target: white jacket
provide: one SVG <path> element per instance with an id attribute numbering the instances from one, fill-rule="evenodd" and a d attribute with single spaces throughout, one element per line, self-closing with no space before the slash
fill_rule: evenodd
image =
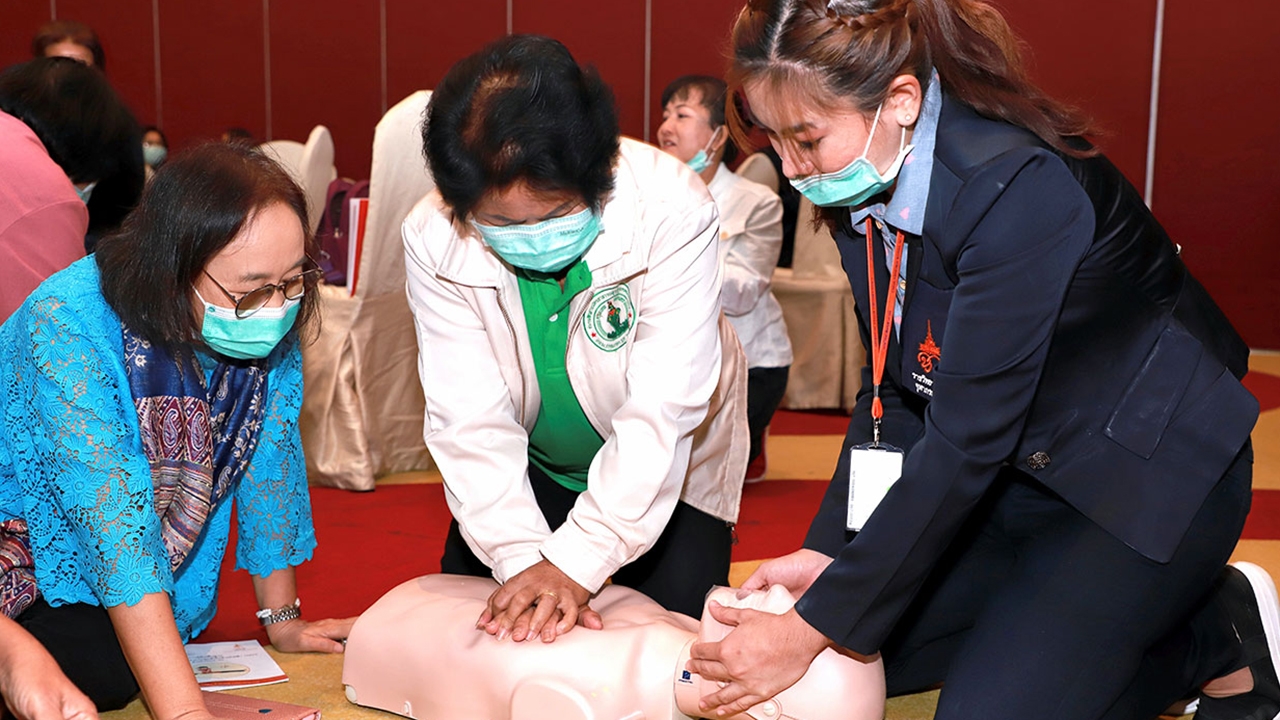
<path id="1" fill-rule="evenodd" d="M 720 218 L 720 254 L 725 268 L 721 298 L 723 310 L 736 331 L 745 352 L 749 368 L 789 366 L 794 358 L 781 307 L 771 291 L 771 281 L 782 247 L 782 204 L 777 194 L 767 187 L 735 174 L 721 163 L 708 188 L 717 205 Z"/>
<path id="2" fill-rule="evenodd" d="M 656 543 L 679 499 L 728 522 L 736 521 L 748 449 L 745 360 L 733 331 L 720 312 L 716 208 L 700 180 L 680 162 L 650 146 L 624 138 L 615 175 L 616 187 L 603 208 L 601 233 L 585 257 L 592 274 L 592 287 L 573 298 L 566 364 L 570 380 L 587 419 L 606 441 L 589 466 L 588 484 L 563 525 L 552 534 L 538 507 L 527 478 L 528 436 L 538 416 L 540 397 L 516 276 L 467 225 L 454 224 L 437 191 L 418 203 L 404 223 L 408 293 L 418 335 L 420 375 L 426 396 L 425 441 L 443 476 L 447 501 L 469 546 L 503 582 L 545 558 L 593 593 L 621 566 L 636 559 Z M 611 300 L 614 325 L 606 323 Z"/>

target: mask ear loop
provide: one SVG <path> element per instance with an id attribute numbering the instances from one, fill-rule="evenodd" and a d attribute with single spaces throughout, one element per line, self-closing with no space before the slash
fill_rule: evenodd
<path id="1" fill-rule="evenodd" d="M 709 158 L 714 154 L 713 146 L 715 145 L 716 139 L 719 135 L 721 130 L 725 130 L 726 126 L 722 125 L 715 128 L 712 136 L 702 150 L 707 154 Z"/>
<path id="2" fill-rule="evenodd" d="M 873 120 L 872 128 L 862 154 L 861 155 L 862 158 L 866 158 L 874 138 L 875 133 L 878 128 L 878 123 L 883 107 L 883 102 L 878 107 Z"/>

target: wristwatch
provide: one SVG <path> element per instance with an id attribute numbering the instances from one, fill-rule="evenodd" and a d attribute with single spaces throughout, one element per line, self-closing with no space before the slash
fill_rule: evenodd
<path id="1" fill-rule="evenodd" d="M 295 599 L 294 603 L 275 610 L 268 608 L 257 611 L 255 615 L 264 627 L 274 624 L 300 618 L 300 599 Z"/>

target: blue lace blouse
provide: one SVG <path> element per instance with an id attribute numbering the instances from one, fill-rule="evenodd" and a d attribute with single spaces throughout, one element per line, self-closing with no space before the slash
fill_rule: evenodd
<path id="1" fill-rule="evenodd" d="M 97 266 L 91 255 L 45 281 L 0 328 L 0 519 L 22 518 L 27 521 L 40 593 L 52 605 L 83 603 L 106 606 L 138 603 L 145 593 L 168 592 L 184 643 L 206 628 L 215 611 L 220 566 L 228 545 L 233 496 L 238 530 L 237 567 L 260 576 L 310 559 L 315 542 L 298 422 L 302 398 L 302 360 L 297 342 L 282 343 L 268 359 L 269 406 L 253 461 L 236 489 L 215 508 L 195 546 L 178 570 L 171 572 L 154 506 L 150 469 L 141 444 L 138 419 L 126 376 L 120 320 L 101 296 Z M 199 356 L 207 380 L 217 362 L 211 356 Z"/>

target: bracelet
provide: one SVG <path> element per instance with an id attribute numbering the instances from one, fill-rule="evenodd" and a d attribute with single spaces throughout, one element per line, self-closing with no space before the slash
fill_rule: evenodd
<path id="1" fill-rule="evenodd" d="M 257 611 L 255 615 L 264 627 L 274 624 L 300 618 L 300 599 L 296 599 L 292 605 L 287 605 L 276 610 L 268 608 Z"/>

